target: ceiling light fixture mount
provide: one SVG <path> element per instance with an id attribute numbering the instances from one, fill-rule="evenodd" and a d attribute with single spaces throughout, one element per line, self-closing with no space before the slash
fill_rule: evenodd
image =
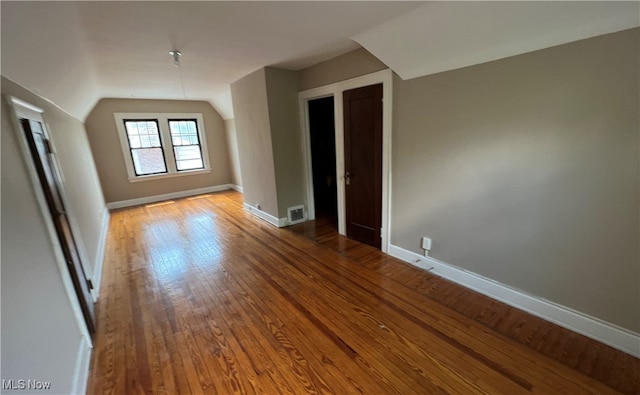
<path id="1" fill-rule="evenodd" d="M 183 97 L 185 100 L 187 99 L 185 87 L 184 80 L 182 73 L 182 68 L 180 64 L 180 58 L 183 54 L 178 50 L 176 49 L 168 52 L 173 57 L 174 65 L 174 66 L 178 68 L 181 87 L 182 89 Z"/>
<path id="2" fill-rule="evenodd" d="M 172 50 L 174 51 L 169 51 L 169 53 L 173 58 L 175 67 L 180 67 L 180 56 L 182 56 L 182 54 L 181 52 L 177 50 Z"/>

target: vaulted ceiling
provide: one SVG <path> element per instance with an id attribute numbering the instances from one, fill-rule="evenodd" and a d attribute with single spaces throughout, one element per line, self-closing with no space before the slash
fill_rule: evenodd
<path id="1" fill-rule="evenodd" d="M 488 61 L 640 25 L 640 11 L 638 2 L 341 2 L 96 2 L 2 2 L 2 75 L 52 101 L 79 119 L 84 119 L 98 99 L 106 97 L 206 100 L 226 118 L 233 118 L 229 85 L 255 69 L 268 66 L 299 70 L 362 46 L 379 58 L 403 78 L 411 78 Z M 168 51 L 181 50 L 180 68 L 176 68 Z"/>

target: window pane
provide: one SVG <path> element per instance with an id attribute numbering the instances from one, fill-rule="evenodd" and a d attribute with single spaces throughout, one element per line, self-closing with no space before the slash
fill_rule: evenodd
<path id="1" fill-rule="evenodd" d="M 153 135 L 153 134 L 157 135 L 158 133 L 157 125 L 156 122 L 152 121 L 147 121 L 146 124 L 146 128 L 147 134 Z"/>
<path id="2" fill-rule="evenodd" d="M 127 134 L 130 136 L 138 135 L 139 134 L 138 127 L 138 123 L 134 121 L 126 121 L 125 123 L 125 127 L 127 131 Z"/>
<path id="3" fill-rule="evenodd" d="M 179 135 L 176 135 L 172 136 L 172 142 L 174 146 L 186 145 L 190 145 L 190 143 L 187 139 L 186 141 Z"/>
<path id="4" fill-rule="evenodd" d="M 133 136 L 129 136 L 130 149 L 131 148 L 141 148 L 140 137 L 136 135 L 131 135 Z"/>
<path id="5" fill-rule="evenodd" d="M 170 129 L 172 136 L 179 136 L 181 132 L 180 131 L 180 122 L 178 121 L 169 121 Z"/>
<path id="6" fill-rule="evenodd" d="M 174 146 L 182 146 L 186 145 L 199 144 L 197 133 L 197 128 L 195 120 L 170 120 L 169 123 L 172 138 L 172 142 Z"/>
<path id="7" fill-rule="evenodd" d="M 150 142 L 151 146 L 156 147 L 160 147 L 161 145 L 160 140 L 158 135 L 151 135 L 150 138 Z"/>
<path id="8" fill-rule="evenodd" d="M 150 141 L 150 139 L 148 135 L 141 135 L 140 137 L 140 141 L 141 147 L 148 148 L 152 147 Z"/>
<path id="9" fill-rule="evenodd" d="M 156 121 L 150 120 L 143 120 L 139 121 L 135 120 L 125 120 L 125 126 L 129 142 L 130 148 L 138 148 L 161 147 L 161 143 L 159 135 L 158 125 Z"/>
<path id="10" fill-rule="evenodd" d="M 132 149 L 131 151 L 136 175 L 144 175 L 158 173 L 167 173 L 162 148 L 142 148 L 140 149 Z"/>
<path id="11" fill-rule="evenodd" d="M 176 160 L 176 165 L 178 170 L 185 170 L 200 169 L 204 167 L 201 155 L 200 147 L 197 145 L 193 146 L 178 146 L 174 147 L 174 151 Z"/>
<path id="12" fill-rule="evenodd" d="M 204 167 L 201 159 L 195 159 L 191 160 L 177 161 L 176 166 L 177 164 L 177 168 L 179 171 L 188 170 L 201 169 Z"/>

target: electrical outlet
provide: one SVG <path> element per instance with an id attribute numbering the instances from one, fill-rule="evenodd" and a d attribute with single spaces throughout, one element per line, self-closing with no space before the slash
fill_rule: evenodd
<path id="1" fill-rule="evenodd" d="M 430 238 L 426 237 L 422 237 L 422 245 L 421 243 L 422 249 L 428 250 L 431 250 L 432 245 L 432 241 Z"/>

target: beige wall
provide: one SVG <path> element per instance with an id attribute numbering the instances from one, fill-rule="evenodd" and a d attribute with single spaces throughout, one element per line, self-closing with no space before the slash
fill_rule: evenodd
<path id="1" fill-rule="evenodd" d="M 234 119 L 224 120 L 229 156 L 229 158 L 231 169 L 231 181 L 234 185 L 242 187 L 242 179 L 240 167 L 238 146 L 237 139 L 237 132 Z"/>
<path id="2" fill-rule="evenodd" d="M 276 182 L 278 199 L 278 210 L 280 218 L 287 216 L 287 208 L 306 203 L 306 189 L 304 173 L 303 151 L 299 118 L 298 103 L 298 72 L 271 68 L 266 68 L 266 81 L 273 154 L 275 161 Z"/>
<path id="3" fill-rule="evenodd" d="M 636 29 L 573 43 L 493 62 L 407 81 L 395 80 L 392 180 L 392 243 L 420 254 L 420 238 L 427 235 L 433 239 L 432 257 L 634 331 L 640 332 L 639 173 L 639 109 L 640 31 Z"/>
<path id="4" fill-rule="evenodd" d="M 359 49 L 298 72 L 267 67 L 244 77 L 232 84 L 232 91 L 237 139 L 245 202 L 252 206 L 260 205 L 261 209 L 274 217 L 283 218 L 287 216 L 287 208 L 306 203 L 306 192 L 303 154 L 298 105 L 298 92 L 304 90 L 367 74 L 387 68 L 383 63 L 363 49 Z"/>
<path id="5" fill-rule="evenodd" d="M 78 231 L 75 236 L 87 258 L 89 262 L 90 277 L 97 277 L 94 272 L 98 263 L 100 240 L 106 208 L 99 182 L 96 169 L 87 138 L 84 125 L 79 121 L 45 100 L 3 77 L 2 82 L 2 90 L 3 94 L 14 96 L 45 110 L 44 115 L 45 120 L 50 126 L 50 136 L 57 152 L 58 159 L 64 179 L 64 190 L 69 205 L 67 209 L 71 222 Z"/>
<path id="6" fill-rule="evenodd" d="M 104 206 L 82 122 L 71 117 L 46 101 L 2 77 L 1 149 L 2 167 L 1 260 L 2 362 L 2 379 L 36 379 L 54 382 L 51 391 L 42 393 L 71 393 L 77 354 L 82 338 L 55 256 L 53 245 L 47 232 L 45 219 L 37 202 L 35 191 L 17 140 L 18 135 L 10 122 L 12 118 L 4 95 L 12 95 L 43 109 L 51 137 L 57 148 L 62 170 L 66 180 L 65 187 L 70 205 L 82 234 L 82 241 L 91 258 L 95 257 Z"/>
<path id="7" fill-rule="evenodd" d="M 299 72 L 300 91 L 318 87 L 383 70 L 389 68 L 364 48 L 361 48 L 356 50 L 310 67 Z"/>
<path id="8" fill-rule="evenodd" d="M 164 194 L 227 184 L 231 182 L 231 172 L 226 139 L 224 121 L 214 108 L 208 102 L 193 101 L 126 99 L 101 99 L 86 119 L 86 128 L 106 202 L 109 203 Z M 129 182 L 114 116 L 115 112 L 146 113 L 203 113 L 211 172 L 209 173 L 192 175 L 137 182 Z"/>
<path id="9" fill-rule="evenodd" d="M 254 206 L 260 205 L 261 210 L 279 219 L 287 217 L 287 208 L 305 203 L 305 190 L 301 136 L 298 112 L 298 72 L 271 68 L 263 68 L 233 83 L 231 87 L 233 100 L 237 138 L 243 184 L 245 203 Z"/>
<path id="10" fill-rule="evenodd" d="M 273 216 L 278 217 L 278 209 L 274 163 L 267 96 L 265 69 L 263 68 L 242 78 L 231 85 L 232 98 L 237 132 L 237 137 L 244 194 L 244 202 L 254 207 L 259 205 L 261 210 Z"/>

